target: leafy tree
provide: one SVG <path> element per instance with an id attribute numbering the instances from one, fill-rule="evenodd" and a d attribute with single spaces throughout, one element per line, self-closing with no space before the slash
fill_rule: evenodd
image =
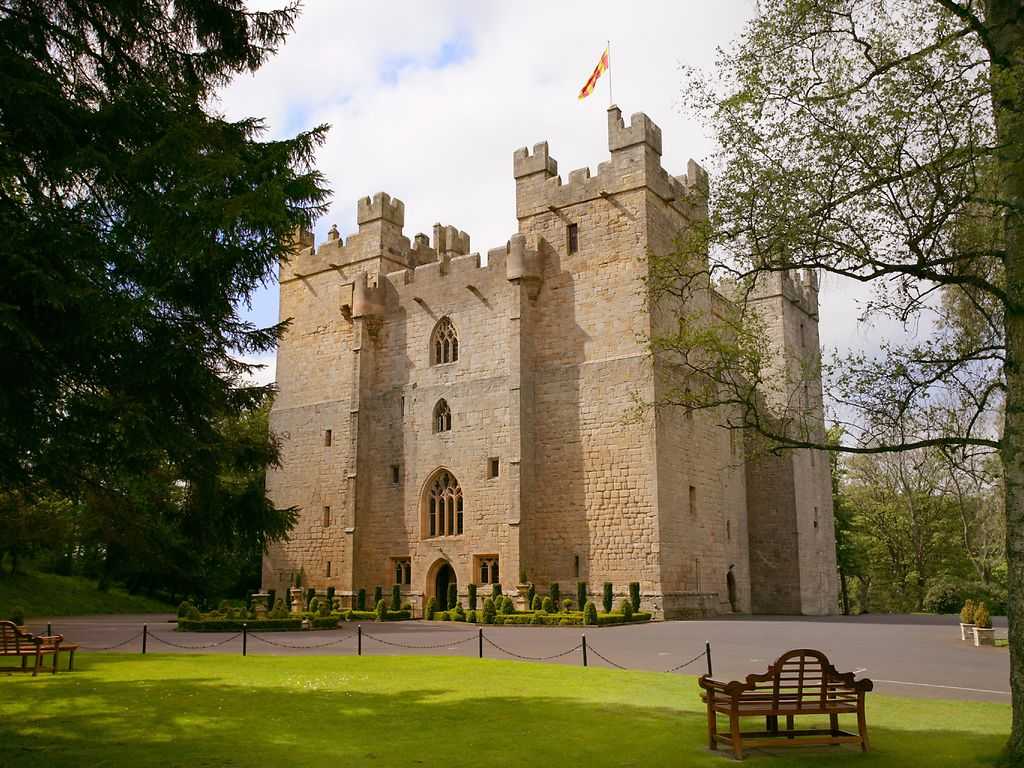
<path id="1" fill-rule="evenodd" d="M 93 0 L 11 0 L 0 5 L 0 261 L 0 354 L 7 364 L 0 394 L 0 487 L 23 494 L 44 488 L 89 508 L 86 538 L 102 542 L 104 566 L 142 583 L 147 579 L 142 563 L 186 581 L 215 576 L 215 568 L 287 532 L 292 513 L 270 507 L 248 470 L 271 457 L 272 445 L 238 433 L 266 398 L 266 391 L 242 385 L 250 368 L 236 356 L 272 349 L 286 324 L 261 329 L 239 319 L 236 309 L 289 252 L 296 231 L 322 210 L 328 193 L 310 162 L 326 131 L 325 125 L 286 140 L 262 141 L 263 123 L 254 117 L 230 122 L 209 108 L 215 90 L 236 74 L 255 71 L 281 44 L 297 16 L 297 5 L 271 12 L 250 12 L 237 0 L 149 0 L 115 4 Z"/>
<path id="2" fill-rule="evenodd" d="M 678 378 L 661 403 L 711 412 L 723 426 L 762 436 L 767 449 L 837 450 L 866 454 L 940 447 L 961 457 L 997 452 L 1001 463 L 1005 495 L 1013 728 L 1006 750 L 1009 761 L 1024 761 L 1024 452 L 1024 5 L 1008 0 L 766 0 L 736 44 L 720 54 L 717 79 L 696 77 L 687 91 L 718 140 L 722 152 L 706 218 L 698 217 L 671 257 L 651 256 L 653 299 L 680 319 L 652 334 L 654 352 L 678 363 Z M 918 329 L 918 337 L 880 343 L 878 354 L 852 353 L 819 369 L 812 356 L 786 364 L 771 345 L 757 301 L 770 281 L 795 270 L 816 270 L 876 287 L 864 314 Z M 830 446 L 819 429 L 821 379 L 847 430 L 844 444 Z M 704 323 L 712 289 L 739 299 L 735 310 Z"/>

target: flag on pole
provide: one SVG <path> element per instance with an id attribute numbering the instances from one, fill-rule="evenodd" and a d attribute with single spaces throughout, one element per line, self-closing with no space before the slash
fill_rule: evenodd
<path id="1" fill-rule="evenodd" d="M 609 47 L 606 47 L 597 65 L 587 81 L 579 92 L 578 99 L 581 100 L 590 95 L 594 89 L 598 80 L 605 71 L 609 69 L 610 65 L 610 58 Z"/>

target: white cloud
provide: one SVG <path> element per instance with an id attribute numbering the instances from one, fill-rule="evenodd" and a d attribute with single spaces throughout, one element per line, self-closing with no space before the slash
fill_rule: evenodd
<path id="1" fill-rule="evenodd" d="M 515 148 L 548 139 L 564 179 L 574 167 L 592 167 L 606 159 L 607 75 L 590 98 L 578 103 L 576 95 L 611 37 L 611 76 L 615 100 L 625 114 L 644 110 L 663 128 L 664 166 L 675 175 L 684 171 L 687 158 L 703 159 L 713 150 L 707 136 L 679 108 L 682 84 L 680 64 L 711 67 L 717 46 L 727 45 L 754 11 L 754 0 L 625 4 L 620 2 L 510 3 L 431 2 L 344 3 L 308 1 L 295 30 L 276 57 L 253 76 L 241 77 L 222 93 L 222 108 L 229 117 L 266 116 L 271 135 L 283 135 L 327 121 L 333 127 L 317 162 L 335 193 L 330 212 L 316 226 L 319 241 L 333 222 L 347 235 L 355 229 L 355 199 L 384 190 L 406 202 L 406 235 L 429 231 L 435 221 L 455 225 L 471 234 L 473 250 L 482 252 L 503 244 L 516 228 L 511 156 Z M 872 345 L 873 331 L 858 327 L 856 297 L 866 293 L 830 279 L 822 288 L 822 339 L 824 346 Z M 255 298 L 257 320 L 266 324 L 277 319 L 276 286 L 270 286 Z"/>

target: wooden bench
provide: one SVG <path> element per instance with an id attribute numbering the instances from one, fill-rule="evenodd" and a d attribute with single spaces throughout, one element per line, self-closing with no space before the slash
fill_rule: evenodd
<path id="1" fill-rule="evenodd" d="M 34 635 L 23 631 L 10 621 L 0 621 L 0 657 L 21 657 L 21 670 L 27 671 L 27 659 L 34 657 L 33 676 L 37 675 L 42 665 L 42 660 L 45 655 L 53 655 L 52 673 L 57 673 L 58 654 L 63 640 L 63 635 L 47 636 Z M 5 668 L 6 672 L 18 668 Z"/>
<path id="2" fill-rule="evenodd" d="M 704 674 L 699 680 L 707 707 L 709 745 L 714 751 L 720 742 L 731 747 L 736 758 L 742 760 L 744 748 L 820 744 L 858 743 L 863 751 L 868 751 L 868 738 L 864 707 L 865 694 L 874 687 L 870 679 L 855 680 L 854 673 L 838 673 L 824 654 L 816 650 L 798 649 L 783 654 L 765 673 L 748 675 L 745 681 L 720 682 Z M 793 721 L 797 715 L 829 715 L 829 729 L 795 730 Z M 740 718 L 765 716 L 765 731 L 740 731 Z M 857 715 L 857 734 L 840 730 L 838 720 L 840 714 Z M 717 718 L 720 713 L 729 718 L 729 733 L 718 733 Z M 786 731 L 780 731 L 778 725 L 779 716 L 786 716 Z"/>

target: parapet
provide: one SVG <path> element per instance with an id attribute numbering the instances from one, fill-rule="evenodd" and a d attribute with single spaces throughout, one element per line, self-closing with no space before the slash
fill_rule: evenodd
<path id="1" fill-rule="evenodd" d="M 357 204 L 357 222 L 360 226 L 382 219 L 400 227 L 404 226 L 404 203 L 396 198 L 392 199 L 387 193 L 377 192 L 372 198 L 368 197 L 361 198 Z"/>
<path id="2" fill-rule="evenodd" d="M 640 144 L 647 144 L 659 157 L 662 153 L 662 138 L 661 129 L 644 113 L 635 113 L 631 116 L 629 127 L 625 126 L 620 109 L 614 105 L 608 108 L 608 142 L 609 150 L 613 152 Z"/>
<path id="3" fill-rule="evenodd" d="M 514 175 L 516 179 L 542 172 L 545 172 L 547 176 L 555 176 L 557 172 L 557 161 L 549 155 L 548 142 L 542 142 L 534 145 L 532 156 L 526 147 L 515 150 L 513 159 Z"/>
<path id="4" fill-rule="evenodd" d="M 791 304 L 798 307 L 809 316 L 816 318 L 818 314 L 818 277 L 813 269 L 794 269 L 771 272 L 761 272 L 756 274 L 754 284 L 746 289 L 744 293 L 735 297 L 739 300 L 756 301 L 762 299 L 780 296 Z M 725 292 L 731 289 L 738 295 L 740 290 L 735 286 L 727 286 L 723 284 L 720 288 Z"/>
<path id="5" fill-rule="evenodd" d="M 521 280 L 526 282 L 539 284 L 543 276 L 543 268 L 542 255 L 539 247 L 533 248 L 528 247 L 526 235 L 520 234 L 514 234 L 509 240 L 506 264 L 506 276 L 509 281 Z"/>
<path id="6" fill-rule="evenodd" d="M 438 255 L 443 254 L 466 255 L 470 253 L 470 237 L 467 233 L 449 225 L 445 226 L 438 223 L 433 226 L 433 248 Z"/>

